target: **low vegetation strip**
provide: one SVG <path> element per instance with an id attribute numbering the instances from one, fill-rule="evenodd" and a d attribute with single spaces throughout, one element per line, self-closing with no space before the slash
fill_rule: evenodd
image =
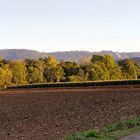
<path id="1" fill-rule="evenodd" d="M 65 138 L 65 140 L 90 140 L 88 139 L 93 140 L 116 140 L 127 135 L 132 133 L 133 132 L 140 131 L 140 116 L 139 116 L 137 117 L 136 117 L 132 119 L 126 120 L 122 120 L 118 122 L 105 127 L 100 129 L 96 130 L 91 129 L 84 132 L 82 132 L 75 134 L 70 135 Z"/>
<path id="2" fill-rule="evenodd" d="M 67 82 L 55 83 L 39 84 L 31 84 L 27 85 L 15 86 L 10 86 L 5 89 L 16 89 L 31 88 L 61 88 L 76 87 L 104 87 L 108 86 L 106 87 L 113 86 L 129 86 L 140 85 L 140 80 L 118 80 L 120 81 L 114 80 L 116 81 L 105 81 L 89 82 Z"/>

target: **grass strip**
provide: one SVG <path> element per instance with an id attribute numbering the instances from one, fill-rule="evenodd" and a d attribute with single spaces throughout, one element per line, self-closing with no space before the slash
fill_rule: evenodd
<path id="1" fill-rule="evenodd" d="M 135 132 L 140 131 L 140 116 L 137 116 L 137 117 L 127 120 L 122 120 L 118 122 L 107 126 L 99 129 L 90 129 L 86 131 L 77 133 L 76 134 L 72 134 L 65 137 L 65 140 L 117 140 L 123 137 Z"/>

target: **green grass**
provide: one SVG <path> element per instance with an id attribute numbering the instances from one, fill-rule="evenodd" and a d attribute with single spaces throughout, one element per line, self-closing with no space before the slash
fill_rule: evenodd
<path id="1" fill-rule="evenodd" d="M 122 120 L 116 123 L 112 124 L 100 129 L 94 129 L 96 130 L 91 129 L 84 132 L 81 132 L 74 134 L 69 135 L 65 137 L 65 140 L 118 140 L 118 139 L 128 135 L 135 132 L 140 131 L 140 116 L 127 120 Z"/>

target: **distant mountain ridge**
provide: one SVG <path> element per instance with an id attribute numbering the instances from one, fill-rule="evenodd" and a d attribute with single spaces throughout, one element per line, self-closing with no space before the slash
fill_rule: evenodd
<path id="1" fill-rule="evenodd" d="M 45 53 L 41 53 L 37 51 L 32 50 L 20 49 L 3 49 L 5 50 L 0 50 L 0 57 L 4 58 L 5 59 L 12 60 L 16 60 L 28 58 L 35 59 L 46 57 L 48 55 Z"/>
<path id="2" fill-rule="evenodd" d="M 26 58 L 35 59 L 47 57 L 47 56 L 52 55 L 59 61 L 63 60 L 68 61 L 72 61 L 79 62 L 79 60 L 86 58 L 92 58 L 90 57 L 94 54 L 99 54 L 101 55 L 108 54 L 112 55 L 115 59 L 115 60 L 131 58 L 136 58 L 134 59 L 139 60 L 140 56 L 140 52 L 121 53 L 117 52 L 109 51 L 93 52 L 83 51 L 74 51 L 58 52 L 54 52 L 50 53 L 40 52 L 32 50 L 20 49 L 7 49 L 3 50 L 0 50 L 0 57 L 5 58 L 3 59 L 14 60 L 19 60 L 19 59 L 21 60 Z"/>

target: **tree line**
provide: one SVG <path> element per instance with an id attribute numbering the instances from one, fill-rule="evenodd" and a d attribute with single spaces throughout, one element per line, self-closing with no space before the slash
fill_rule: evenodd
<path id="1" fill-rule="evenodd" d="M 3 87 L 13 85 L 20 85 L 37 83 L 56 82 L 74 82 L 89 81 L 110 80 L 134 79 L 139 79 L 140 77 L 140 66 L 134 61 L 130 59 L 121 60 L 117 63 L 112 56 L 108 55 L 93 55 L 89 64 L 81 64 L 73 62 L 68 61 L 64 61 L 58 62 L 55 57 L 51 56 L 45 58 L 41 58 L 37 60 L 31 59 L 27 59 L 19 61 L 14 61 L 10 60 L 0 59 L 0 87 Z"/>

